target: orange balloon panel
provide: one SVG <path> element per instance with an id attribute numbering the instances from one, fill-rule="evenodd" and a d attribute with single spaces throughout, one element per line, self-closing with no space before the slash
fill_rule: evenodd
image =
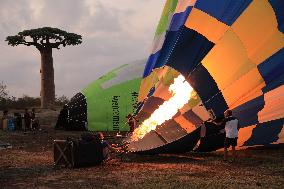
<path id="1" fill-rule="evenodd" d="M 246 141 L 252 136 L 252 133 L 253 129 L 257 126 L 255 125 L 251 125 L 253 126 L 244 127 L 246 128 L 241 128 L 239 131 L 238 143 L 237 146 L 243 146 Z"/>
<path id="2" fill-rule="evenodd" d="M 215 43 L 221 38 L 228 29 L 230 27 L 225 24 L 219 21 L 215 18 L 200 10 L 195 8 L 193 8 L 185 24 L 186 27 L 194 30 L 206 37 L 209 40 Z"/>
<path id="3" fill-rule="evenodd" d="M 246 50 L 236 34 L 230 29 L 229 29 L 221 40 L 213 48 L 202 61 L 202 63 L 209 72 L 221 90 L 229 86 L 233 82 L 252 69 L 257 66 L 248 59 Z"/>
<path id="4" fill-rule="evenodd" d="M 260 123 L 282 118 L 284 114 L 284 85 L 282 85 L 282 86 L 273 90 L 269 92 L 264 94 L 264 98 L 265 104 L 264 108 L 258 113 L 258 119 Z"/>
<path id="5" fill-rule="evenodd" d="M 283 33 L 279 32 L 277 27 L 278 25 L 274 10 L 273 9 L 270 4 L 267 0 L 254 0 L 248 7 L 233 24 L 232 27 L 234 31 L 237 35 L 244 45 L 247 51 L 249 57 L 251 61 L 258 65 L 259 64 L 269 57 L 274 53 L 282 48 L 284 44 L 284 37 Z"/>
<path id="6" fill-rule="evenodd" d="M 175 122 L 176 122 L 184 129 L 189 133 L 195 130 L 196 128 L 196 126 L 188 120 L 186 119 L 181 115 L 178 116 L 174 118 Z"/>
<path id="7" fill-rule="evenodd" d="M 263 94 L 261 90 L 265 85 L 264 81 L 257 68 L 254 68 L 244 75 L 239 79 L 234 82 L 226 88 L 225 89 L 222 93 L 230 109 L 231 108 L 232 108 L 242 104 L 243 101 L 241 101 L 242 97 L 243 97 L 248 94 L 253 90 L 254 91 L 253 96 L 251 96 L 251 100 L 252 99 Z M 250 100 L 247 97 L 246 100 Z M 257 87 L 257 91 L 255 90 Z"/>

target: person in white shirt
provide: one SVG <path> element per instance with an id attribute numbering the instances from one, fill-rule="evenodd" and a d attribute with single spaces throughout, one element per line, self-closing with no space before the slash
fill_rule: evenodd
<path id="1" fill-rule="evenodd" d="M 231 145 L 232 147 L 233 162 L 236 158 L 236 153 L 235 148 L 237 145 L 238 134 L 239 126 L 239 122 L 237 118 L 232 116 L 232 111 L 228 109 L 224 112 L 225 120 L 225 131 L 226 135 L 224 143 L 224 159 L 226 162 L 228 155 L 228 149 Z"/>

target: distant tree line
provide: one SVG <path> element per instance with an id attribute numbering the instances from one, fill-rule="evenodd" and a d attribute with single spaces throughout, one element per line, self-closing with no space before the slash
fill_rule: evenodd
<path id="1" fill-rule="evenodd" d="M 41 105 L 41 98 L 39 97 L 31 97 L 27 95 L 23 95 L 23 96 L 18 98 L 13 96 L 10 96 L 6 85 L 2 82 L 0 82 L 0 110 L 13 109 L 22 109 L 34 107 L 40 107 Z M 55 106 L 56 106 L 60 107 L 69 102 L 69 98 L 64 95 L 55 98 Z"/>

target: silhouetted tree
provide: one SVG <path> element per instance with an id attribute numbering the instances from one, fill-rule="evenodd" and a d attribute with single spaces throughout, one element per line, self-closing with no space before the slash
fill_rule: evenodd
<path id="1" fill-rule="evenodd" d="M 64 95 L 58 97 L 56 97 L 55 101 L 56 103 L 56 105 L 62 106 L 66 104 L 70 101 L 68 97 Z"/>
<path id="2" fill-rule="evenodd" d="M 2 99 L 3 98 L 4 99 L 8 97 L 8 94 L 7 87 L 2 80 L 0 83 L 0 98 Z"/>
<path id="3" fill-rule="evenodd" d="M 54 73 L 52 51 L 53 48 L 60 49 L 60 45 L 64 47 L 68 45 L 77 45 L 82 43 L 82 36 L 74 33 L 69 33 L 56 28 L 46 27 L 41 28 L 28 30 L 25 30 L 21 32 L 14 36 L 9 36 L 5 39 L 8 41 L 8 45 L 15 46 L 22 44 L 28 46 L 35 46 L 39 51 L 41 55 L 41 107 L 44 108 L 53 107 L 55 100 L 55 94 Z"/>

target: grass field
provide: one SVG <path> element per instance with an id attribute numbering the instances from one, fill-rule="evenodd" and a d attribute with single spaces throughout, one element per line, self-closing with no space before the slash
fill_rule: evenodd
<path id="1" fill-rule="evenodd" d="M 15 132 L 5 132 L 0 130 L 0 141 L 8 142 L 12 144 L 12 149 L 0 150 L 0 189 L 9 188 L 99 188 L 206 188 L 284 188 L 284 147 L 279 145 L 269 148 L 257 147 L 238 151 L 238 160 L 233 163 L 222 161 L 222 151 L 210 153 L 194 153 L 163 155 L 144 156 L 132 154 L 125 155 L 120 158 L 116 158 L 103 165 L 94 167 L 75 169 L 60 169 L 53 166 L 53 139 L 66 139 L 67 135 L 75 137 L 80 136 L 81 132 L 56 131 L 49 125 L 54 125 L 57 117 L 58 112 L 49 112 L 45 111 L 39 114 L 40 120 L 42 124 L 42 131 L 25 133 L 19 131 Z"/>
<path id="2" fill-rule="evenodd" d="M 59 169 L 53 167 L 53 150 L 52 143 L 54 139 L 63 139 L 70 135 L 75 136 L 79 136 L 81 132 L 76 132 L 56 131 L 49 127 L 44 127 L 42 132 L 33 133 L 13 132 L 14 133 L 0 131 L 0 141 L 10 142 L 13 146 L 13 149 L 0 150 L 0 188 L 104 188 L 284 188 L 284 148 L 280 146 L 269 148 L 255 148 L 238 151 L 238 160 L 233 163 L 222 161 L 222 152 L 206 153 L 192 153 L 168 155 L 140 156 L 142 155 L 129 154 L 112 160 L 106 164 L 95 167 L 75 169 Z"/>

